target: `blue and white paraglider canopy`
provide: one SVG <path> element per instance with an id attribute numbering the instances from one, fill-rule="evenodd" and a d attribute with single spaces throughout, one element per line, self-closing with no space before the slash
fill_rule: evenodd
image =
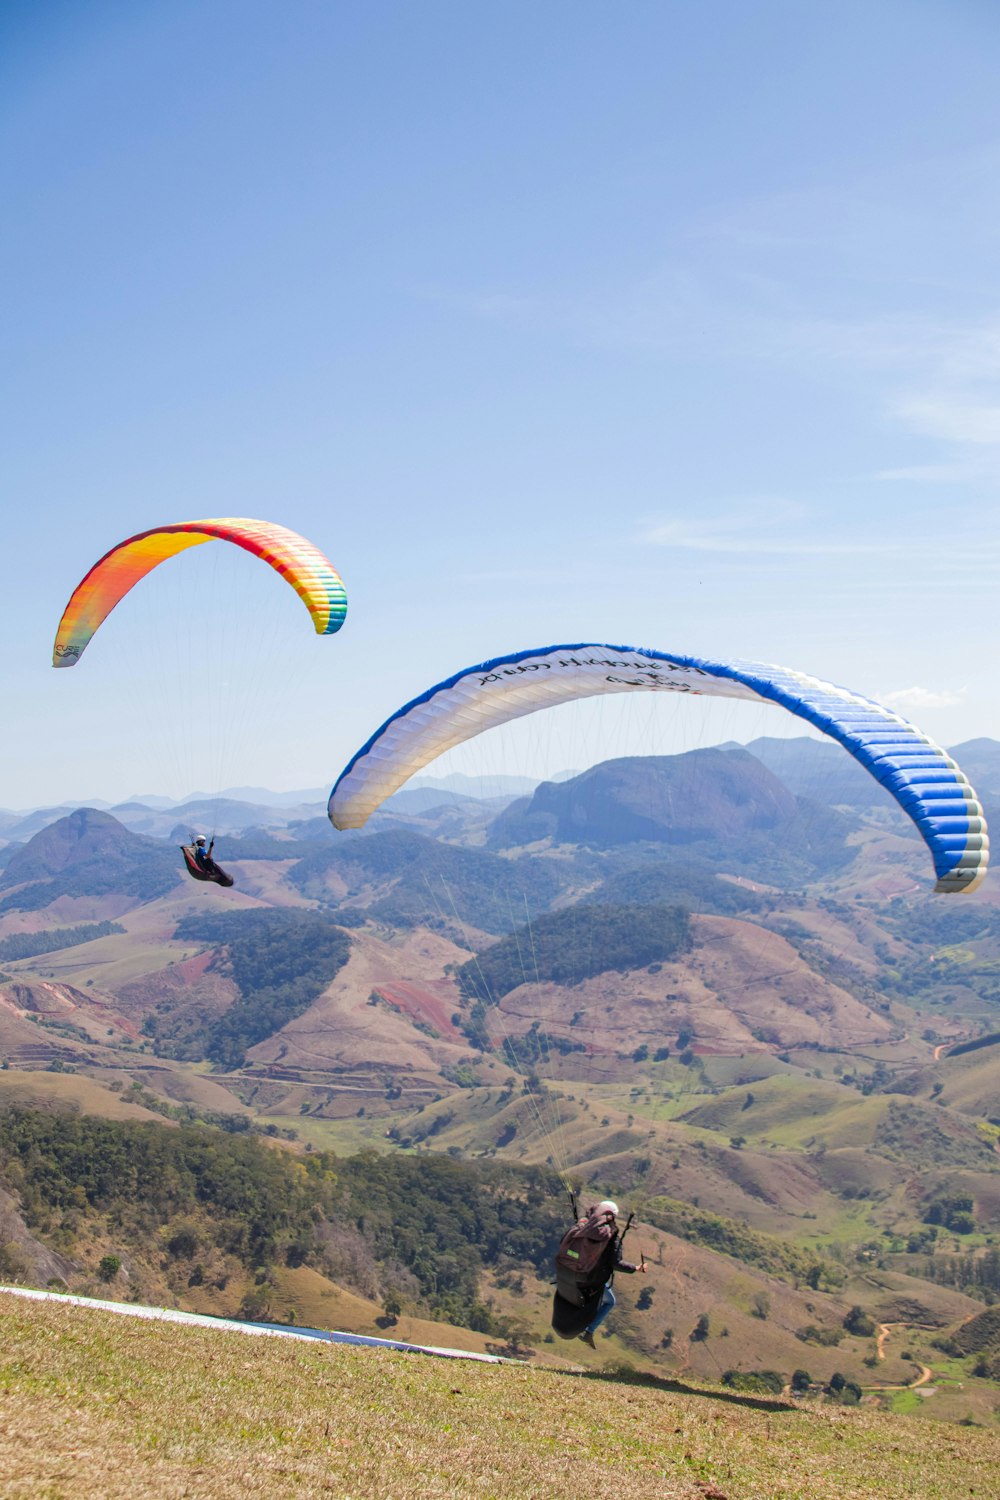
<path id="1" fill-rule="evenodd" d="M 545 708 L 600 694 L 647 691 L 735 698 L 780 706 L 840 743 L 894 798 L 918 828 L 933 858 L 937 892 L 966 892 L 975 889 L 986 875 L 990 843 L 982 806 L 956 763 L 921 731 L 889 709 L 854 692 L 792 669 L 747 660 L 717 661 L 641 648 L 583 643 L 522 651 L 471 666 L 429 689 L 393 714 L 355 755 L 337 781 L 329 798 L 328 815 L 338 829 L 358 828 L 411 777 L 448 750 L 489 729 Z"/>

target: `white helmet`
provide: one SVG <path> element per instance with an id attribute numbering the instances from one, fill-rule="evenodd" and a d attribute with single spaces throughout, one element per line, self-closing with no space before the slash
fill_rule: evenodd
<path id="1" fill-rule="evenodd" d="M 195 840 L 196 845 L 204 845 L 206 842 L 206 838 L 202 835 L 198 835 Z"/>
<path id="2" fill-rule="evenodd" d="M 614 1201 L 605 1199 L 599 1202 L 595 1207 L 593 1211 L 594 1215 L 606 1214 L 616 1218 L 620 1212 L 618 1206 Z"/>

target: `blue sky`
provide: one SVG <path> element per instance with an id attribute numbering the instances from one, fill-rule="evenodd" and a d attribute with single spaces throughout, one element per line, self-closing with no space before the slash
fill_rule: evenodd
<path id="1" fill-rule="evenodd" d="M 527 646 L 590 639 L 785 662 L 893 702 L 945 744 L 1000 732 L 996 587 L 1000 414 L 1000 16 L 990 3 L 632 3 L 256 3 L 42 3 L 0 8 L 0 169 L 4 207 L 0 478 L 4 515 L 0 624 L 5 642 L 0 807 L 202 785 L 216 773 L 195 744 L 168 762 L 178 716 L 230 713 L 203 674 L 199 628 L 214 641 L 239 609 L 249 626 L 274 611 L 278 666 L 265 668 L 249 640 L 225 679 L 233 701 L 256 695 L 227 779 L 282 788 L 330 783 L 356 746 L 402 701 L 473 660 Z M 67 595 L 91 562 L 119 538 L 159 522 L 227 514 L 266 516 L 306 533 L 328 552 L 349 586 L 350 617 L 340 636 L 318 643 L 265 569 L 237 570 L 227 605 L 196 553 L 119 611 L 73 673 L 50 671 L 51 635 Z M 181 598 L 188 636 L 177 666 L 150 662 L 145 643 L 172 637 Z M 293 696 L 281 660 L 302 645 Z"/>

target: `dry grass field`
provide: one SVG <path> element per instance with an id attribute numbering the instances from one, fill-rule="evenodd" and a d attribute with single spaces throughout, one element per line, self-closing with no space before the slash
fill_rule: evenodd
<path id="1" fill-rule="evenodd" d="M 613 1371 L 574 1374 L 512 1366 L 487 1366 L 126 1320 L 75 1306 L 31 1305 L 0 1295 L 0 1410 L 0 1491 L 7 1500 L 161 1500 L 328 1496 L 344 1500 L 471 1496 L 500 1500 L 561 1500 L 572 1492 L 612 1493 L 638 1500 L 954 1500 L 959 1496 L 993 1500 L 1000 1494 L 1000 1432 L 910 1421 L 865 1410 L 752 1398 Z"/>

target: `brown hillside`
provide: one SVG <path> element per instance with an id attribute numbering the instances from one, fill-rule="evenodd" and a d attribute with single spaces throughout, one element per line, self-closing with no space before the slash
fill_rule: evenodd
<path id="1" fill-rule="evenodd" d="M 985 1351 L 1000 1353 L 1000 1306 L 993 1306 L 967 1319 L 953 1334 L 952 1341 L 961 1353 L 967 1354 Z"/>
<path id="2" fill-rule="evenodd" d="M 0 990 L 0 1059 L 18 1067 L 44 1067 L 57 1060 L 67 1063 L 74 1063 L 84 1060 L 88 1054 L 80 1040 L 51 1031 L 37 1023 L 32 1014 L 18 1007 Z"/>
<path id="3" fill-rule="evenodd" d="M 164 1122 L 161 1116 L 137 1104 L 127 1101 L 101 1083 L 82 1074 L 58 1073 L 10 1068 L 0 1071 L 0 1108 L 14 1106 L 36 1110 L 68 1111 L 73 1113 L 90 1114 L 113 1120 L 130 1119 Z"/>
<path id="4" fill-rule="evenodd" d="M 183 1039 L 186 1034 L 223 1014 L 238 996 L 237 988 L 231 979 L 213 969 L 214 951 L 209 950 L 145 975 L 121 986 L 118 991 L 119 1002 L 123 1010 L 138 1022 L 154 1012 L 169 1012 L 172 1037 Z"/>
<path id="5" fill-rule="evenodd" d="M 389 942 L 364 929 L 352 933 L 351 957 L 322 997 L 302 1015 L 248 1053 L 249 1064 L 265 1072 L 274 1066 L 330 1075 L 391 1074 L 398 1083 L 434 1088 L 445 1086 L 440 1070 L 444 1065 L 470 1060 L 469 1046 L 421 1032 L 396 1004 L 370 999 L 382 987 L 429 985 L 429 992 L 442 1002 L 449 986 L 442 978 L 445 964 L 460 962 L 466 955 L 447 939 L 418 928 Z M 458 1008 L 458 993 L 451 987 L 456 999 L 448 1014 Z"/>
<path id="6" fill-rule="evenodd" d="M 936 1098 L 940 1104 L 980 1119 L 992 1117 L 1000 1121 L 1000 1044 L 954 1057 L 943 1056 L 938 1062 L 912 1075 L 904 1085 L 905 1091 L 921 1098 Z"/>
<path id="7" fill-rule="evenodd" d="M 737 1052 L 807 1046 L 845 1050 L 886 1041 L 896 1033 L 893 1021 L 813 971 L 785 938 L 747 922 L 715 916 L 692 917 L 695 950 L 651 973 L 647 970 L 602 974 L 569 988 L 552 983 L 522 985 L 501 999 L 502 1023 L 496 1033 L 523 1034 L 537 1020 L 545 1029 L 573 1041 L 584 1040 L 589 1056 L 611 1060 L 612 1075 L 619 1076 L 620 1060 L 643 1043 L 652 1050 L 687 1030 L 694 1053 Z M 572 1074 L 572 1057 L 561 1067 Z"/>
<path id="8" fill-rule="evenodd" d="M 820 1162 L 806 1155 L 733 1149 L 718 1141 L 697 1139 L 681 1122 L 651 1122 L 601 1101 L 600 1093 L 569 1082 L 549 1085 L 541 1101 L 502 1089 L 466 1089 L 425 1107 L 397 1129 L 404 1139 L 416 1142 L 432 1139 L 437 1151 L 457 1147 L 468 1155 L 494 1150 L 502 1140 L 504 1157 L 526 1163 L 544 1162 L 551 1157 L 582 1181 L 612 1185 L 641 1182 L 642 1191 L 697 1203 L 708 1211 L 738 1218 L 753 1227 L 774 1234 L 797 1235 L 835 1223 L 840 1211 L 835 1186 L 828 1187 L 820 1177 Z M 891 1177 L 894 1184 L 906 1176 L 901 1168 Z"/>
<path id="9" fill-rule="evenodd" d="M 0 1002 L 8 1006 L 17 1013 L 40 1017 L 50 1021 L 64 1021 L 82 1029 L 95 1039 L 103 1041 L 111 1030 L 119 1034 L 119 1040 L 126 1036 L 134 1039 L 137 1034 L 135 1029 L 108 997 L 94 991 L 83 991 L 67 984 L 41 980 L 31 982 L 13 980 L 0 987 Z"/>

